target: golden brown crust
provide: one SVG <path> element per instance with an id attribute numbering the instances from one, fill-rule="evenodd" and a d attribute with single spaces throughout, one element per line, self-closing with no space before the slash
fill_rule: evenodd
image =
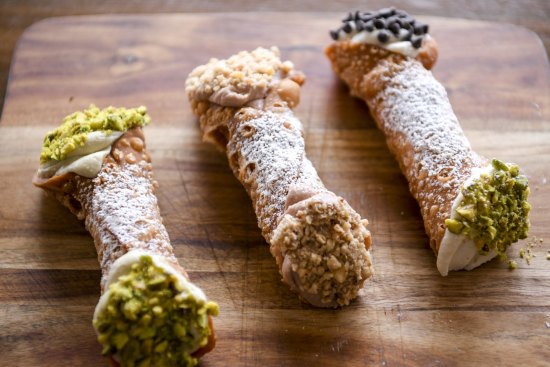
<path id="1" fill-rule="evenodd" d="M 430 238 L 430 246 L 437 255 L 445 230 L 444 220 L 449 218 L 453 202 L 457 196 L 461 185 L 471 174 L 473 169 L 487 165 L 487 160 L 473 152 L 453 112 L 444 89 L 427 70 L 433 66 L 437 57 L 437 45 L 433 39 L 429 39 L 422 48 L 416 60 L 368 44 L 353 44 L 347 41 L 335 42 L 326 48 L 326 54 L 331 61 L 334 71 L 349 85 L 351 94 L 365 100 L 379 128 L 384 132 L 388 146 L 397 159 L 401 170 L 407 179 L 411 193 L 419 203 L 426 231 Z"/>

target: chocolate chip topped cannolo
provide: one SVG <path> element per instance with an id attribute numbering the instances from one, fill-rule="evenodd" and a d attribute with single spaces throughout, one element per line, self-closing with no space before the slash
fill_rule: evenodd
<path id="1" fill-rule="evenodd" d="M 520 175 L 518 165 L 484 158 L 475 152 L 464 134 L 450 104 L 444 87 L 437 81 L 429 70 L 435 64 L 437 57 L 437 47 L 433 38 L 429 36 L 427 27 L 405 13 L 392 8 L 374 12 L 358 12 L 344 20 L 344 28 L 330 32 L 334 42 L 325 50 L 334 70 L 349 87 L 351 95 L 364 99 L 379 128 L 384 132 L 388 144 L 409 184 L 410 191 L 419 204 L 431 247 L 437 256 L 437 268 L 444 277 L 452 270 L 470 270 L 499 255 L 503 258 L 510 244 L 527 237 L 530 206 L 527 200 L 529 190 L 527 177 Z M 394 37 L 382 40 L 372 32 L 393 32 Z M 379 20 L 380 27 L 373 28 L 361 25 Z"/>
<path id="2" fill-rule="evenodd" d="M 93 237 L 102 271 L 101 289 L 102 293 L 92 320 L 105 355 L 110 356 L 113 362 L 122 366 L 192 366 L 198 363 L 197 358 L 214 348 L 215 340 L 211 317 L 219 312 L 217 305 L 208 301 L 202 290 L 190 282 L 187 274 L 177 261 L 161 218 L 154 191 L 156 183 L 153 179 L 151 161 L 146 149 L 142 127 L 151 122 L 145 107 L 130 109 L 109 107 L 103 110 L 93 106 L 66 117 L 62 125 L 46 135 L 40 156 L 41 164 L 32 182 L 55 197 L 81 219 Z"/>
<path id="3" fill-rule="evenodd" d="M 299 103 L 300 87 L 304 81 L 304 76 L 295 70 L 291 61 L 280 62 L 278 48 L 259 48 L 250 52 L 243 51 L 225 60 L 212 59 L 209 63 L 195 68 L 187 78 L 186 89 L 193 111 L 199 118 L 204 140 L 211 142 L 227 154 L 230 166 L 251 197 L 261 230 L 279 267 L 283 281 L 305 301 L 317 307 L 335 307 L 349 304 L 372 273 L 370 251 L 371 239 L 366 220 L 362 219 L 345 200 L 326 189 L 305 153 L 302 124 L 294 115 L 292 109 Z"/>

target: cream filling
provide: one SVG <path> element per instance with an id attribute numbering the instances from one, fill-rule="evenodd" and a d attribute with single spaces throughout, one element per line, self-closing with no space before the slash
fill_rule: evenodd
<path id="1" fill-rule="evenodd" d="M 497 254 L 493 249 L 487 254 L 481 256 L 474 241 L 466 236 L 461 234 L 455 234 L 446 229 L 445 233 L 440 246 L 437 258 L 437 268 L 442 276 L 447 276 L 449 271 L 466 270 L 471 270 L 494 258 Z M 485 167 L 473 169 L 471 176 L 465 182 L 462 186 L 466 187 L 481 176 L 484 173 L 490 173 L 494 168 L 490 165 Z M 452 204 L 451 215 L 451 219 L 457 218 L 456 210 L 464 198 L 461 190 Z"/>
<path id="2" fill-rule="evenodd" d="M 72 172 L 84 177 L 91 178 L 96 177 L 101 168 L 103 160 L 110 152 L 112 144 L 124 133 L 119 131 L 113 131 L 108 134 L 103 131 L 95 131 L 88 134 L 84 145 L 78 147 L 67 155 L 65 159 L 61 161 L 51 160 L 41 165 L 38 170 L 38 176 L 44 178 L 49 178 L 67 173 Z"/>
<path id="3" fill-rule="evenodd" d="M 137 249 L 139 250 L 133 250 L 122 256 L 113 263 L 105 285 L 106 290 L 100 298 L 98 303 L 96 306 L 93 318 L 97 319 L 98 315 L 106 308 L 110 293 L 109 286 L 114 283 L 117 282 L 120 276 L 128 274 L 131 270 L 132 264 L 139 263 L 141 256 L 150 256 L 154 265 L 164 270 L 165 274 L 173 275 L 175 276 L 180 286 L 184 289 L 181 293 L 185 298 L 190 292 L 197 300 L 206 302 L 207 298 L 202 290 L 192 283 L 184 276 L 176 270 L 165 260 L 161 257 L 143 250 Z"/>
<path id="4" fill-rule="evenodd" d="M 389 33 L 389 39 L 387 42 L 383 43 L 378 40 L 378 35 L 381 30 L 375 29 L 372 31 L 363 30 L 359 32 L 353 30 L 349 34 L 340 29 L 338 36 L 338 40 L 349 40 L 353 43 L 365 43 L 378 46 L 392 52 L 394 52 L 411 57 L 416 57 L 421 49 L 419 48 L 414 48 L 411 42 L 402 40 L 402 38 L 406 36 L 408 32 L 401 28 L 399 35 L 395 36 L 391 31 L 384 30 Z M 423 36 L 425 42 L 431 37 L 427 34 Z"/>
<path id="5" fill-rule="evenodd" d="M 86 142 L 68 154 L 64 160 L 60 161 L 52 160 L 40 165 L 38 169 L 38 176 L 44 178 L 48 178 L 61 175 L 66 173 L 73 172 L 78 175 L 90 178 L 94 177 L 98 174 L 104 159 L 111 150 L 111 146 L 116 140 L 122 136 L 123 132 L 119 131 L 113 131 L 108 134 L 103 131 L 93 131 L 86 136 Z"/>

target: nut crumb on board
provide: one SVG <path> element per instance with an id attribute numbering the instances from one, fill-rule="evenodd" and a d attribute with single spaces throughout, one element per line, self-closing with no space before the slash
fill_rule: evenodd
<path id="1" fill-rule="evenodd" d="M 523 259 L 529 266 L 532 259 L 537 256 L 534 252 L 534 248 L 541 246 L 545 239 L 534 236 L 527 240 L 526 246 L 519 249 L 519 258 Z M 516 261 L 510 260 L 508 264 L 509 269 L 516 269 L 518 265 Z M 546 259 L 550 261 L 550 250 L 548 250 L 548 254 L 546 255 Z"/>

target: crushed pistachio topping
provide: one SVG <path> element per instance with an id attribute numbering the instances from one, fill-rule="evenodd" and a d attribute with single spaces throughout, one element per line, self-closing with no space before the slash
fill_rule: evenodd
<path id="1" fill-rule="evenodd" d="M 134 127 L 147 125 L 151 120 L 144 106 L 129 109 L 123 108 L 108 107 L 102 110 L 92 104 L 89 108 L 82 111 L 78 111 L 64 118 L 63 123 L 57 128 L 47 134 L 44 140 L 40 158 L 41 164 L 51 160 L 61 161 L 66 158 L 69 153 L 73 151 L 79 146 L 83 146 L 89 133 L 96 131 L 103 131 L 109 134 L 113 131 L 125 131 Z"/>
<path id="2" fill-rule="evenodd" d="M 103 355 L 117 355 L 122 366 L 195 366 L 199 361 L 191 355 L 199 348 L 206 345 L 211 331 L 208 324 L 208 315 L 218 315 L 218 304 L 199 299 L 186 288 L 175 275 L 167 273 L 163 268 L 156 266 L 150 256 L 143 255 L 138 263 L 133 264 L 130 273 L 119 277 L 118 281 L 109 286 L 110 294 L 106 305 L 93 322 L 98 334 L 98 340 L 103 346 Z"/>
<path id="3" fill-rule="evenodd" d="M 526 238 L 530 226 L 528 218 L 528 214 L 531 208 L 527 200 L 530 191 L 527 178 L 519 173 L 519 167 L 514 164 L 507 164 L 498 160 L 493 159 L 491 172 L 485 173 L 461 190 L 463 199 L 455 210 L 454 217 L 445 221 L 446 229 L 455 234 L 463 234 L 474 241 L 480 254 L 484 255 L 493 250 L 502 258 L 506 258 L 505 251 L 510 244 Z"/>
<path id="4" fill-rule="evenodd" d="M 517 269 L 518 265 L 516 261 L 514 260 L 509 260 L 508 263 L 508 268 L 511 270 Z"/>

